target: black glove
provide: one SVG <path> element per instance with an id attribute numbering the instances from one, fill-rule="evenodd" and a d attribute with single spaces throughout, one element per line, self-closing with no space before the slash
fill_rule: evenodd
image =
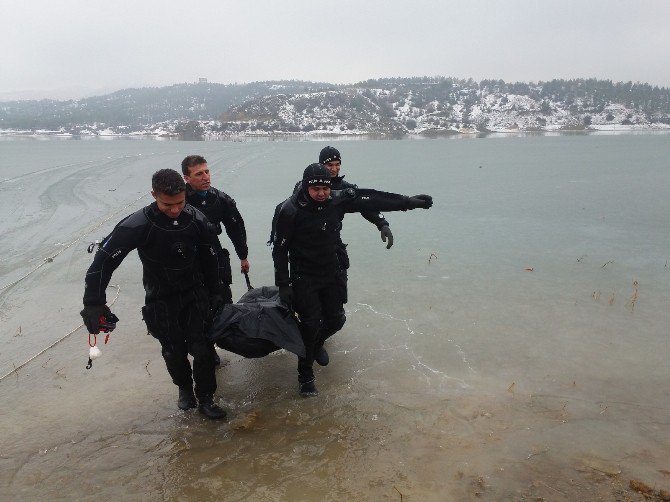
<path id="1" fill-rule="evenodd" d="M 290 308 L 292 307 L 293 295 L 293 289 L 289 286 L 279 286 L 279 297 L 281 302 L 286 306 Z"/>
<path id="2" fill-rule="evenodd" d="M 83 310 L 80 313 L 87 329 L 90 334 L 98 334 L 100 331 L 100 317 L 103 316 L 107 319 L 110 319 L 114 322 L 118 322 L 118 318 L 111 312 L 108 306 L 104 305 L 94 305 L 90 306 L 85 306 Z"/>
<path id="3" fill-rule="evenodd" d="M 388 242 L 386 248 L 386 249 L 390 249 L 392 246 L 394 241 L 393 240 L 393 235 L 388 225 L 384 225 L 379 229 L 381 233 L 381 238 L 383 242 L 387 242 L 388 239 Z"/>
<path id="4" fill-rule="evenodd" d="M 419 194 L 421 195 L 416 195 L 409 198 L 409 209 L 414 209 L 418 208 L 429 209 L 433 205 L 433 201 L 431 196 L 423 194 Z"/>
<path id="5" fill-rule="evenodd" d="M 210 307 L 213 314 L 215 317 L 219 313 L 225 304 L 225 301 L 222 295 L 218 294 L 215 294 L 210 297 Z"/>

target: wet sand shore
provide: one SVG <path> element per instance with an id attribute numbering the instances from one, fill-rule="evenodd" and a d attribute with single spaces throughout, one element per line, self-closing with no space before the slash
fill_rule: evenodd
<path id="1" fill-rule="evenodd" d="M 467 369 L 461 377 L 447 376 L 412 354 L 408 322 L 389 316 L 385 319 L 361 302 L 349 311 L 348 331 L 329 343 L 332 364 L 316 372 L 321 396 L 305 400 L 296 393 L 294 355 L 280 352 L 259 360 L 247 360 L 220 350 L 224 364 L 217 372 L 219 403 L 230 412 L 226 422 L 212 422 L 194 411 L 184 412 L 176 409 L 176 390 L 167 377 L 157 343 L 146 335 L 139 319 L 116 331 L 91 370 L 85 370 L 84 333 L 77 333 L 0 383 L 5 405 L 0 413 L 0 481 L 3 493 L 12 499 L 229 500 L 401 500 L 535 500 L 646 500 L 629 486 L 632 479 L 658 490 L 668 486 L 668 444 L 662 441 L 669 411 L 658 401 L 624 402 L 603 394 L 600 382 L 558 380 L 549 373 L 540 383 L 477 376 Z M 391 343 L 370 342 L 353 334 L 375 322 Z"/>

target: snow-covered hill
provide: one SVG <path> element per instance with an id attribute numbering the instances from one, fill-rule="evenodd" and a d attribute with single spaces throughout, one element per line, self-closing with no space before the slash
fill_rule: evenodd
<path id="1" fill-rule="evenodd" d="M 584 130 L 670 129 L 670 90 L 639 84 L 592 80 L 555 81 L 533 84 L 448 79 L 437 78 L 391 79 L 368 81 L 351 86 L 303 83 L 254 85 L 253 93 L 244 100 L 244 93 L 236 89 L 235 100 L 223 113 L 215 113 L 213 90 L 208 90 L 206 103 L 191 97 L 192 106 L 188 110 L 200 110 L 196 116 L 173 113 L 171 119 L 142 123 L 135 118 L 127 124 L 99 122 L 70 124 L 51 129 L 53 133 L 85 135 L 144 135 L 181 137 L 186 139 L 221 138 L 237 136 L 300 135 L 369 135 L 389 137 L 489 132 Z M 25 129 L 26 133 L 47 133 L 38 129 Z M 168 108 L 160 113 L 171 116 Z M 182 102 L 186 92 L 180 89 Z M 226 86 L 225 91 L 231 94 L 232 89 Z M 77 101 L 69 106 L 77 108 Z"/>

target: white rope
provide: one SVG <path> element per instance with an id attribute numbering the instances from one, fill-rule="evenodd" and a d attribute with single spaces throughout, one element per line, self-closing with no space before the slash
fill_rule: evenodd
<path id="1" fill-rule="evenodd" d="M 46 258 L 37 266 L 15 281 L 0 288 L 0 293 L 14 286 L 35 272 L 47 263 L 51 263 L 57 256 L 80 241 L 85 236 L 98 229 L 117 214 L 120 212 L 125 210 L 146 196 L 148 194 L 144 194 L 126 205 L 112 213 L 106 218 L 90 229 L 81 234 L 80 236 L 71 242 L 65 245 L 56 253 Z"/>
<path id="2" fill-rule="evenodd" d="M 84 326 L 83 322 L 71 331 L 60 338 L 53 343 L 18 366 L 16 366 L 10 371 L 1 377 L 0 378 L 0 382 L 9 376 L 17 372 L 22 368 L 35 359 L 53 347 L 67 338 L 72 334 Z M 109 305 L 111 307 L 115 302 L 118 298 L 120 293 L 120 285 L 111 285 L 109 286 L 117 288 L 116 295 Z"/>

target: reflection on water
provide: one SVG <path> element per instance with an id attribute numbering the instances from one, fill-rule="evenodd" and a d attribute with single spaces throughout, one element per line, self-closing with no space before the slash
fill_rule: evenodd
<path id="1" fill-rule="evenodd" d="M 90 371 L 85 370 L 87 346 L 81 329 L 0 382 L 5 404 L 0 412 L 0 488 L 10 499 L 291 500 L 643 500 L 637 480 L 655 490 L 670 489 L 668 355 L 667 219 L 670 148 L 660 135 L 609 137 L 535 137 L 463 141 L 349 142 L 338 145 L 346 156 L 343 170 L 355 183 L 408 193 L 432 193 L 436 202 L 432 210 L 388 214 L 397 243 L 386 251 L 376 230 L 355 214 L 344 225 L 352 261 L 346 328 L 327 343 L 332 363 L 317 370 L 318 399 L 299 398 L 295 356 L 282 352 L 254 361 L 222 352 L 224 363 L 217 371 L 220 404 L 229 411 L 229 422 L 217 423 L 176 408 L 176 390 L 167 377 L 157 344 L 146 333 L 138 312 L 143 297 L 138 258 L 130 255 L 111 280 L 121 288 L 113 309 L 122 320 Z M 0 183 L 0 190 L 12 208 L 1 220 L 3 249 L 17 250 L 0 258 L 0 363 L 4 374 L 79 325 L 82 279 L 91 258 L 84 250 L 88 242 L 105 234 L 123 214 L 143 205 L 149 177 L 156 168 L 175 165 L 195 147 L 209 160 L 217 183 L 234 195 L 249 229 L 253 284 L 272 282 L 272 264 L 265 243 L 273 207 L 322 145 L 318 143 L 39 142 L 24 149 L 6 140 L 7 156 L 0 161 L 0 179 L 23 179 Z M 79 240 L 50 262 L 41 265 L 57 246 Z M 233 292 L 240 297 L 245 282 L 236 281 Z"/>

